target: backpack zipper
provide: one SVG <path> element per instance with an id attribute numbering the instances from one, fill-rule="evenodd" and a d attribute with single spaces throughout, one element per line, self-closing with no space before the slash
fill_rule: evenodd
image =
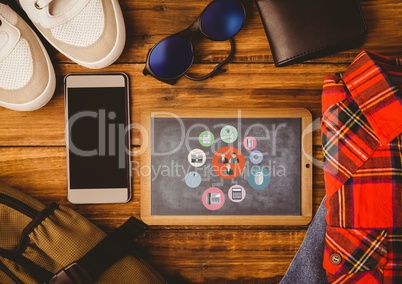
<path id="1" fill-rule="evenodd" d="M 2 193 L 0 193 L 0 204 L 3 204 L 18 211 L 23 214 L 33 219 L 39 212 L 33 208 L 17 199 L 14 198 L 9 196 Z"/>

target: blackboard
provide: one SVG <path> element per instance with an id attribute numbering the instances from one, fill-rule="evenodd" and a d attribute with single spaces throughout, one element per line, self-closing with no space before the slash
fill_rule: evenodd
<path id="1" fill-rule="evenodd" d="M 141 218 L 149 224 L 245 224 L 306 224 L 311 218 L 311 187 L 312 166 L 308 159 L 311 155 L 311 133 L 304 131 L 311 122 L 311 115 L 306 109 L 211 110 L 194 109 L 174 112 L 156 111 L 142 115 L 144 153 L 141 160 Z"/>

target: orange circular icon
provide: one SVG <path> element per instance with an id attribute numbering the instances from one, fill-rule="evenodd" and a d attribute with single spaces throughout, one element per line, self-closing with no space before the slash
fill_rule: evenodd
<path id="1" fill-rule="evenodd" d="M 212 166 L 215 173 L 224 179 L 232 179 L 238 177 L 243 171 L 245 163 L 244 157 L 240 151 L 236 148 L 228 146 L 219 149 L 214 155 L 212 161 Z"/>

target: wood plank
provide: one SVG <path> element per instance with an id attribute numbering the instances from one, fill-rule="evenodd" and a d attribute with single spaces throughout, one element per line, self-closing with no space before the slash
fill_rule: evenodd
<path id="1" fill-rule="evenodd" d="M 139 242 L 145 249 L 148 261 L 158 267 L 162 274 L 166 274 L 174 279 L 173 283 L 278 283 L 305 236 L 305 232 L 298 230 L 286 231 L 250 230 L 227 230 L 223 231 L 207 230 L 188 230 L 150 231 L 140 238 Z"/>
<path id="2" fill-rule="evenodd" d="M 151 77 L 142 75 L 143 64 L 116 64 L 104 69 L 104 71 L 116 72 L 123 71 L 129 75 L 131 81 L 132 123 L 140 123 L 140 113 L 153 108 L 163 108 L 170 110 L 202 106 L 208 108 L 223 105 L 233 107 L 269 108 L 298 107 L 307 108 L 313 115 L 313 119 L 317 119 L 321 113 L 321 92 L 324 74 L 344 70 L 345 66 L 326 64 L 317 66 L 302 64 L 295 66 L 292 70 L 259 64 L 229 64 L 227 73 L 202 82 L 195 82 L 182 78 L 176 86 L 171 86 L 158 81 Z M 63 76 L 70 72 L 97 72 L 77 65 L 62 64 L 58 65 L 57 76 L 57 90 L 50 103 L 38 111 L 30 112 L 17 112 L 0 108 L 0 146 L 31 146 L 35 145 L 48 146 L 65 146 L 64 133 L 65 124 L 64 111 Z M 138 146 L 140 142 L 138 134 L 133 134 L 133 144 Z M 202 65 L 201 71 L 208 72 L 212 67 L 208 65 Z"/>

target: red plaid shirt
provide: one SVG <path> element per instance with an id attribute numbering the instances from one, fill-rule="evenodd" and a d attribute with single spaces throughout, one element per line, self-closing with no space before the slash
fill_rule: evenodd
<path id="1" fill-rule="evenodd" d="M 400 90 L 402 83 L 402 60 L 362 51 L 357 57 L 342 77 L 335 75 L 327 75 L 324 82 L 322 101 L 323 116 L 322 121 L 322 139 L 324 158 L 324 171 L 328 213 L 323 264 L 327 272 L 328 281 L 332 283 L 402 283 L 402 102 L 402 94 Z"/>

